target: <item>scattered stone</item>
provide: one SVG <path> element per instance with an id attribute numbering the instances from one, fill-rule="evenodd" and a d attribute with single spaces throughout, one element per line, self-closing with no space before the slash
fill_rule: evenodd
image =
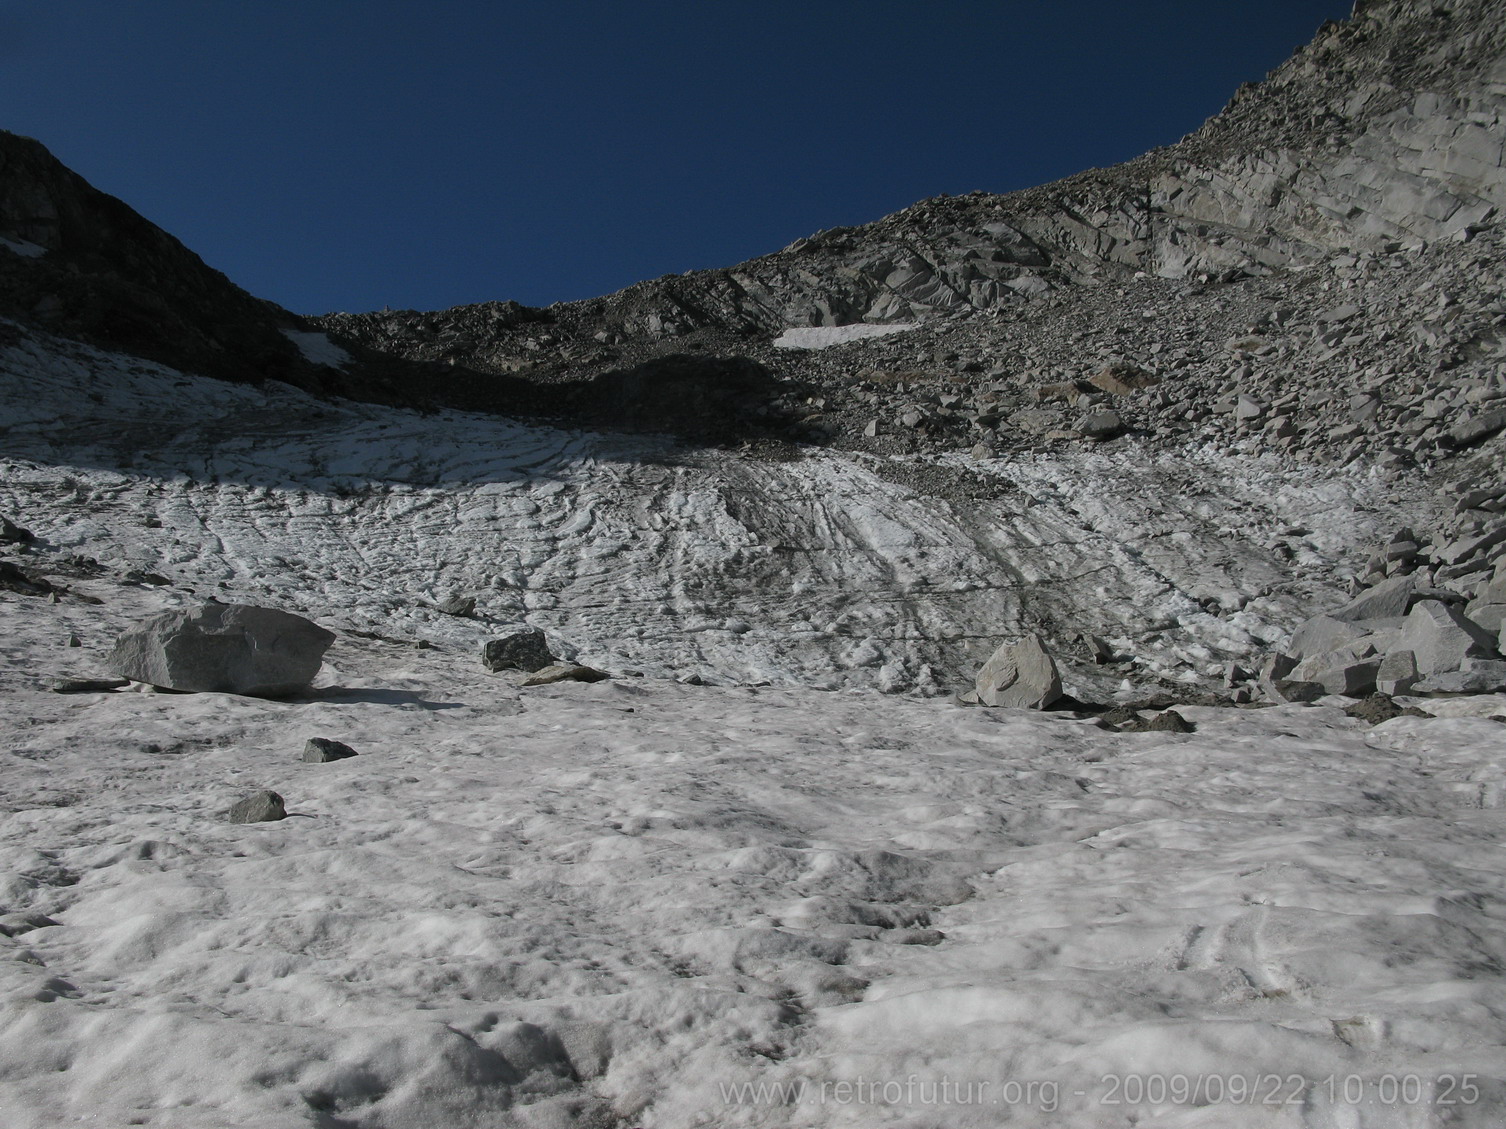
<path id="1" fill-rule="evenodd" d="M 1366 697 L 1350 706 L 1346 706 L 1344 711 L 1347 715 L 1367 722 L 1372 726 L 1397 717 L 1408 716 L 1427 717 L 1431 715 L 1415 707 L 1402 707 L 1396 704 L 1388 693 L 1378 692 Z"/>
<path id="2" fill-rule="evenodd" d="M 303 750 L 302 759 L 304 763 L 326 763 L 358 756 L 357 752 L 349 746 L 341 742 L 326 738 L 317 737 L 308 739 Z"/>
<path id="3" fill-rule="evenodd" d="M 29 544 L 35 541 L 35 535 L 29 530 L 13 522 L 4 516 L 0 516 L 0 543 L 23 544 Z"/>
<path id="4" fill-rule="evenodd" d="M 1147 720 L 1136 717 L 1121 726 L 1120 732 L 1159 732 L 1190 733 L 1195 731 L 1195 727 L 1176 710 L 1168 709 Z"/>
<path id="5" fill-rule="evenodd" d="M 1122 433 L 1125 429 L 1123 421 L 1117 412 L 1110 410 L 1100 410 L 1086 415 L 1078 422 L 1077 429 L 1084 437 L 1100 441 L 1110 439 Z"/>
<path id="6" fill-rule="evenodd" d="M 482 662 L 487 669 L 494 672 L 510 669 L 535 672 L 558 663 L 559 659 L 550 652 L 544 631 L 539 630 L 527 630 L 487 642 L 483 648 Z"/>
<path id="7" fill-rule="evenodd" d="M 437 610 L 444 614 L 459 617 L 471 617 L 475 612 L 477 601 L 474 596 L 462 596 L 456 595 L 442 601 L 436 605 Z"/>
<path id="8" fill-rule="evenodd" d="M 231 823 L 249 823 L 280 820 L 287 817 L 283 799 L 278 793 L 271 791 L 259 791 L 248 796 L 232 805 L 226 814 Z"/>
<path id="9" fill-rule="evenodd" d="M 130 679 L 95 679 L 73 678 L 57 678 L 50 681 L 48 688 L 54 693 L 77 693 L 110 692 L 121 689 L 130 685 Z"/>
<path id="10" fill-rule="evenodd" d="M 160 587 L 169 585 L 171 581 L 166 577 L 156 573 L 132 568 L 124 574 L 123 579 L 129 582 L 151 587 Z"/>
<path id="11" fill-rule="evenodd" d="M 1080 633 L 1078 638 L 1088 659 L 1096 665 L 1101 665 L 1111 662 L 1113 658 L 1113 653 L 1106 641 L 1099 637 L 1090 633 Z"/>
<path id="12" fill-rule="evenodd" d="M 1062 687 L 1057 666 L 1038 635 L 1033 634 L 1016 643 L 999 647 L 978 673 L 974 686 L 983 705 L 1033 709 L 1044 709 L 1062 696 Z"/>
<path id="13" fill-rule="evenodd" d="M 164 688 L 192 692 L 219 692 L 267 697 L 286 696 L 306 689 L 320 668 L 323 654 L 335 638 L 333 633 L 295 614 L 256 606 L 214 603 L 163 613 L 121 634 L 106 662 L 120 676 Z"/>
<path id="14" fill-rule="evenodd" d="M 597 669 L 577 664 L 559 663 L 542 668 L 525 678 L 521 685 L 526 687 L 544 685 L 565 681 L 574 681 L 590 683 L 608 679 L 611 675 Z"/>
<path id="15" fill-rule="evenodd" d="M 0 588 L 26 595 L 37 596 L 47 596 L 55 593 L 56 589 L 46 580 L 36 576 L 9 561 L 0 561 Z"/>

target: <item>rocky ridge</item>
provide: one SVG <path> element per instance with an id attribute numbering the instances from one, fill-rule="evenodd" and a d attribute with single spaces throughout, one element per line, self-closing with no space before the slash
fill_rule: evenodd
<path id="1" fill-rule="evenodd" d="M 819 425 L 793 432 L 803 439 L 857 440 L 863 432 L 808 404 L 841 393 L 841 374 L 770 352 L 770 338 L 792 326 L 917 322 L 932 330 L 922 348 L 878 350 L 872 371 L 961 385 L 948 391 L 979 415 L 978 396 L 1067 382 L 1102 355 L 1138 354 L 1141 366 L 1200 379 L 1265 371 L 1286 384 L 1292 369 L 1317 357 L 1324 376 L 1359 377 L 1360 388 L 1405 368 L 1420 377 L 1499 356 L 1497 336 L 1475 320 L 1499 318 L 1494 227 L 1506 195 L 1500 124 L 1506 97 L 1506 45 L 1500 4 L 1484 0 L 1359 3 L 1352 20 L 1330 25 L 1264 82 L 1243 88 L 1224 111 L 1183 141 L 1126 163 L 1021 193 L 930 199 L 873 224 L 824 232 L 737 267 L 658 278 L 604 298 L 532 309 L 504 301 L 429 313 L 398 311 L 317 318 L 322 328 L 380 352 L 450 365 L 475 395 L 478 373 L 557 384 L 623 368 L 712 356 L 752 357 L 790 385 L 768 411 Z M 1407 322 L 1418 312 L 1413 292 L 1433 281 L 1439 293 L 1423 297 L 1424 324 L 1396 334 L 1380 309 L 1346 310 L 1385 276 Z M 1435 250 L 1439 241 L 1484 239 L 1462 266 Z M 1262 339 L 1261 329 L 1283 339 L 1297 325 L 1315 341 L 1308 350 Z M 1034 421 L 1003 436 L 1057 430 Z M 1214 357 L 1196 355 L 1196 344 L 1213 345 Z"/>

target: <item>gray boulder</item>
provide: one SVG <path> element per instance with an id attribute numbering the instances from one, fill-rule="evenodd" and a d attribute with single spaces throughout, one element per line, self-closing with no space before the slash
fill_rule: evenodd
<path id="1" fill-rule="evenodd" d="M 305 763 L 326 763 L 358 756 L 357 752 L 349 746 L 341 742 L 325 738 L 316 737 L 308 739 L 303 750 L 302 759 Z"/>
<path id="2" fill-rule="evenodd" d="M 1470 658 L 1465 660 L 1459 670 L 1438 672 L 1422 680 L 1416 687 L 1417 693 L 1492 693 L 1506 690 L 1506 662 L 1488 659 Z"/>
<path id="3" fill-rule="evenodd" d="M 1495 642 L 1486 631 L 1469 620 L 1454 608 L 1439 601 L 1425 600 L 1417 604 L 1405 620 L 1397 648 L 1413 651 L 1418 672 L 1425 676 L 1459 670 L 1465 658 L 1491 657 L 1496 653 Z"/>
<path id="4" fill-rule="evenodd" d="M 1466 617 L 1489 634 L 1496 635 L 1506 626 L 1506 603 L 1493 603 L 1489 604 L 1471 604 L 1466 609 Z"/>
<path id="5" fill-rule="evenodd" d="M 4 516 L 0 516 L 0 543 L 28 544 L 35 541 L 35 535 L 29 530 L 13 522 Z"/>
<path id="6" fill-rule="evenodd" d="M 443 600 L 436 605 L 436 609 L 444 614 L 459 617 L 469 617 L 474 614 L 477 602 L 476 597 L 472 596 L 455 595 Z"/>
<path id="7" fill-rule="evenodd" d="M 130 684 L 130 680 L 125 679 L 57 678 L 50 681 L 48 688 L 54 693 L 83 693 L 110 692 L 124 688 Z"/>
<path id="8" fill-rule="evenodd" d="M 1122 433 L 1125 429 L 1122 419 L 1117 412 L 1110 410 L 1100 410 L 1085 415 L 1078 423 L 1078 431 L 1086 437 L 1098 440 L 1110 439 Z"/>
<path id="9" fill-rule="evenodd" d="M 1322 684 L 1310 681 L 1280 678 L 1267 683 L 1262 683 L 1262 690 L 1270 700 L 1281 703 L 1311 703 L 1324 696 L 1326 692 Z"/>
<path id="10" fill-rule="evenodd" d="M 1331 618 L 1348 622 L 1406 616 L 1416 585 L 1415 579 L 1409 575 L 1393 577 L 1361 593 L 1347 604 L 1329 614 Z"/>
<path id="11" fill-rule="evenodd" d="M 1413 653 L 1408 650 L 1395 650 L 1387 653 L 1376 674 L 1375 682 L 1377 692 L 1389 696 L 1409 693 L 1420 679 Z"/>
<path id="12" fill-rule="evenodd" d="M 1382 659 L 1374 658 L 1337 664 L 1321 671 L 1313 679 L 1324 688 L 1325 693 L 1356 697 L 1367 695 L 1375 690 L 1378 671 L 1382 663 Z"/>
<path id="13" fill-rule="evenodd" d="M 231 823 L 249 823 L 280 820 L 286 817 L 286 813 L 283 799 L 278 793 L 271 791 L 261 791 L 252 794 L 233 804 L 226 814 Z"/>
<path id="14" fill-rule="evenodd" d="M 1320 615 L 1305 621 L 1294 633 L 1285 653 L 1297 659 L 1302 659 L 1331 653 L 1369 633 L 1363 626 L 1327 615 Z"/>
<path id="15" fill-rule="evenodd" d="M 169 689 L 196 692 L 220 692 L 269 697 L 292 694 L 306 689 L 320 668 L 323 654 L 335 638 L 333 633 L 297 615 L 274 609 L 243 605 L 209 604 L 163 613 L 121 634 L 105 664 L 121 677 Z"/>
<path id="16" fill-rule="evenodd" d="M 609 679 L 611 675 L 597 669 L 577 664 L 560 663 L 547 666 L 529 675 L 521 684 L 526 687 L 544 685 L 565 681 L 594 682 Z"/>
<path id="17" fill-rule="evenodd" d="M 487 669 L 494 672 L 510 669 L 534 672 L 558 663 L 559 659 L 550 652 L 544 632 L 540 630 L 527 630 L 487 642 L 483 648 L 482 662 Z"/>
<path id="18" fill-rule="evenodd" d="M 1059 673 L 1055 663 L 1039 636 L 1032 634 L 1019 642 L 1000 646 L 981 669 L 976 677 L 975 686 L 980 701 L 985 705 L 1033 709 L 1044 709 L 1063 695 Z"/>

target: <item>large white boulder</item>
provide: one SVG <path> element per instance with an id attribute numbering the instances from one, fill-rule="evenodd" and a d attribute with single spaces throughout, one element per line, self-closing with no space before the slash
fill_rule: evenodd
<path id="1" fill-rule="evenodd" d="M 1062 687 L 1056 664 L 1038 636 L 1032 634 L 1019 642 L 1001 646 L 978 672 L 975 685 L 978 698 L 984 705 L 1036 709 L 1044 709 L 1062 696 Z"/>
<path id="2" fill-rule="evenodd" d="M 333 633 L 299 616 L 278 610 L 251 606 L 213 603 L 164 613 L 122 633 L 107 660 L 109 668 L 125 678 L 179 691 L 221 692 L 270 697 L 291 694 L 306 689 L 319 670 L 324 653 L 335 638 Z"/>

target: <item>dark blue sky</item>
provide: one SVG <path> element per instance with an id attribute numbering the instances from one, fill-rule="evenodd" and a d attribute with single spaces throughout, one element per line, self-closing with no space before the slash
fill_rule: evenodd
<path id="1" fill-rule="evenodd" d="M 735 263 L 826 227 L 871 221 L 932 194 L 1022 188 L 1173 142 L 1222 107 L 1239 83 L 1264 76 L 1327 19 L 1347 16 L 1350 0 L 756 0 L 0 0 L 0 127 L 39 138 L 69 166 L 171 232 L 243 287 L 299 312 L 449 305 L 508 297 L 531 304 L 587 297 L 667 273 Z"/>

